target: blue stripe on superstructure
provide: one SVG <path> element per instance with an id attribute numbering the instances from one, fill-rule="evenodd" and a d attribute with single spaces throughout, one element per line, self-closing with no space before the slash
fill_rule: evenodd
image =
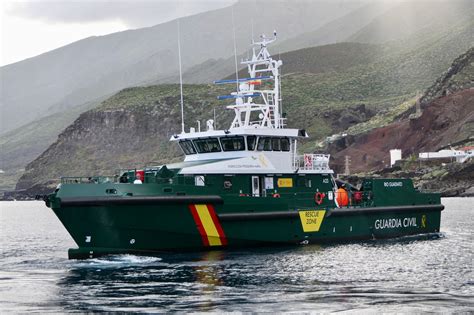
<path id="1" fill-rule="evenodd" d="M 212 83 L 217 84 L 228 84 L 240 82 L 246 82 L 260 80 L 265 80 L 273 78 L 270 76 L 261 76 L 263 77 L 251 78 L 241 78 L 237 80 L 235 79 L 225 80 L 221 80 L 215 81 Z"/>
<path id="2" fill-rule="evenodd" d="M 230 95 L 226 95 L 218 96 L 217 98 L 220 100 L 229 99 L 233 99 L 241 97 L 254 97 L 261 96 L 261 94 L 259 93 L 256 93 L 252 94 L 248 94 Z"/>

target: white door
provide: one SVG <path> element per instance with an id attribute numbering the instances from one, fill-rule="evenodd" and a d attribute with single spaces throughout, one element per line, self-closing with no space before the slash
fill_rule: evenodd
<path id="1" fill-rule="evenodd" d="M 252 195 L 258 197 L 260 196 L 259 181 L 259 177 L 257 176 L 252 176 Z"/>

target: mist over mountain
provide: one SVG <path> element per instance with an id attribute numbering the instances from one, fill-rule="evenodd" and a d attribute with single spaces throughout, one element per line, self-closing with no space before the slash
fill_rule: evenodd
<path id="1" fill-rule="evenodd" d="M 0 132 L 4 132 L 25 124 L 33 120 L 92 100 L 130 86 L 138 85 L 151 80 L 175 75 L 178 71 L 177 44 L 177 21 L 173 21 L 151 27 L 121 32 L 103 36 L 87 38 L 33 58 L 5 66 L 0 69 L 2 79 L 1 112 L 2 116 Z M 253 28 L 255 34 L 265 33 L 272 34 L 274 29 L 280 30 L 279 37 L 284 40 L 306 31 L 313 30 L 330 21 L 347 13 L 363 4 L 365 0 L 345 2 L 343 7 L 339 1 L 319 0 L 304 0 L 296 2 L 280 1 L 259 1 L 241 0 L 233 6 L 180 19 L 183 70 L 187 69 L 211 58 L 228 58 L 234 54 L 233 40 L 232 13 L 234 17 L 237 52 L 241 53 L 248 48 Z"/>
<path id="2" fill-rule="evenodd" d="M 278 54 L 303 48 L 318 46 L 342 42 L 354 42 L 378 44 L 391 43 L 396 47 L 391 50 L 398 52 L 398 46 L 415 47 L 444 32 L 444 36 L 450 36 L 445 30 L 452 29 L 454 25 L 460 25 L 452 34 L 457 35 L 459 30 L 468 34 L 468 45 L 474 44 L 473 33 L 466 25 L 471 25 L 474 18 L 474 2 L 470 0 L 454 0 L 450 1 L 436 0 L 419 0 L 417 1 L 371 1 L 328 23 L 312 31 L 303 33 L 286 40 L 280 40 L 271 47 L 274 54 Z M 190 68 L 182 74 L 186 83 L 209 83 L 217 78 L 229 76 L 235 69 L 234 56 L 224 59 L 210 59 L 203 63 Z M 173 83 L 178 82 L 178 73 L 165 78 L 155 78 L 148 84 Z M 451 58 L 461 53 L 465 47 L 459 50 L 459 45 L 455 44 L 452 48 L 457 51 L 448 58 Z M 238 60 L 248 57 L 249 52 L 239 55 Z M 390 54 L 390 48 L 383 53 Z M 440 65 L 431 65 L 435 68 Z"/>
<path id="3" fill-rule="evenodd" d="M 347 41 L 369 43 L 380 43 L 397 40 L 401 39 L 419 32 L 426 34 L 435 33 L 441 31 L 448 26 L 463 20 L 474 18 L 474 2 L 467 0 L 433 1 L 423 0 L 418 1 L 407 1 L 393 7 L 389 10 L 379 15 L 351 36 L 346 39 Z"/>

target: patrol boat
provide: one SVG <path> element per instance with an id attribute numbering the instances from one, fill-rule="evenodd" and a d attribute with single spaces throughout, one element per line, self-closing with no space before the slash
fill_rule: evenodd
<path id="1" fill-rule="evenodd" d="M 46 205 L 52 209 L 79 247 L 69 250 L 69 258 L 75 259 L 90 258 L 108 254 L 121 254 L 125 253 L 151 255 L 164 251 L 186 251 L 274 245 L 279 244 L 303 244 L 378 239 L 439 232 L 442 206 L 439 194 L 421 192 L 415 189 L 410 179 L 365 179 L 359 189 L 349 193 L 348 198 L 338 198 L 337 184 L 329 165 L 330 155 L 308 153 L 299 155 L 297 148 L 297 141 L 308 136 L 305 130 L 286 128 L 286 118 L 282 115 L 280 70 L 283 61 L 273 59 L 266 47 L 276 39 L 276 34 L 271 37 L 261 36 L 259 42 L 253 42 L 252 57 L 241 63 L 248 68 L 248 78 L 215 81 L 215 84 L 233 84 L 238 90 L 218 98 L 232 102 L 226 107 L 236 115 L 228 129 L 216 131 L 213 120 L 207 121 L 207 131 L 190 129 L 173 135 L 169 140 L 180 146 L 185 156 L 181 163 L 124 170 L 114 176 L 64 177 L 55 192 L 45 197 Z"/>

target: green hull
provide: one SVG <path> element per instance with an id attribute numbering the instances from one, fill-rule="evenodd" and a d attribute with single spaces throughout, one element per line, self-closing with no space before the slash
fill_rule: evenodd
<path id="1" fill-rule="evenodd" d="M 349 193 L 341 184 L 339 189 L 329 166 L 330 156 L 323 154 L 297 154 L 297 140 L 309 137 L 304 129 L 285 128 L 286 118 L 282 111 L 280 69 L 282 60 L 273 60 L 266 46 L 276 40 L 276 31 L 272 38 L 262 35 L 259 42 L 253 43 L 253 56 L 242 64 L 247 66 L 249 77 L 232 80 L 218 80 L 216 84 L 237 84 L 237 91 L 217 98 L 236 100 L 225 107 L 236 113 L 229 129 L 217 130 L 212 119 L 206 122 L 207 130 L 185 132 L 183 119 L 182 132 L 171 136 L 169 140 L 178 143 L 185 156 L 184 161 L 167 165 L 124 170 L 112 177 L 64 178 L 55 193 L 47 196 L 46 202 L 54 211 L 80 248 L 69 251 L 70 258 L 89 258 L 107 254 L 127 253 L 150 254 L 162 251 L 183 251 L 282 244 L 302 244 L 386 238 L 439 232 L 441 206 L 439 194 L 423 193 L 414 189 L 412 181 L 407 179 L 365 179 L 359 188 L 351 187 Z M 261 88 L 256 88 L 262 80 L 266 81 Z"/>
<path id="2" fill-rule="evenodd" d="M 243 194 L 185 194 L 157 194 L 158 189 L 163 192 L 162 186 L 155 184 L 134 185 L 132 184 L 89 184 L 64 185 L 59 192 L 49 196 L 47 202 L 80 248 L 69 250 L 69 258 L 89 258 L 110 254 L 153 254 L 164 251 L 182 251 L 205 250 L 216 248 L 249 247 L 282 244 L 305 244 L 377 239 L 440 232 L 440 214 L 443 209 L 438 195 L 415 193 L 412 197 L 402 190 L 397 204 L 379 202 L 375 204 L 376 183 L 373 183 L 370 206 L 366 203 L 345 208 L 338 208 L 328 199 L 319 206 L 314 202 L 313 193 L 282 192 L 278 199 L 271 195 L 254 197 Z M 111 189 L 123 190 L 124 186 L 135 191 L 125 196 L 109 196 L 99 193 Z M 386 195 L 383 200 L 390 200 Z"/>

